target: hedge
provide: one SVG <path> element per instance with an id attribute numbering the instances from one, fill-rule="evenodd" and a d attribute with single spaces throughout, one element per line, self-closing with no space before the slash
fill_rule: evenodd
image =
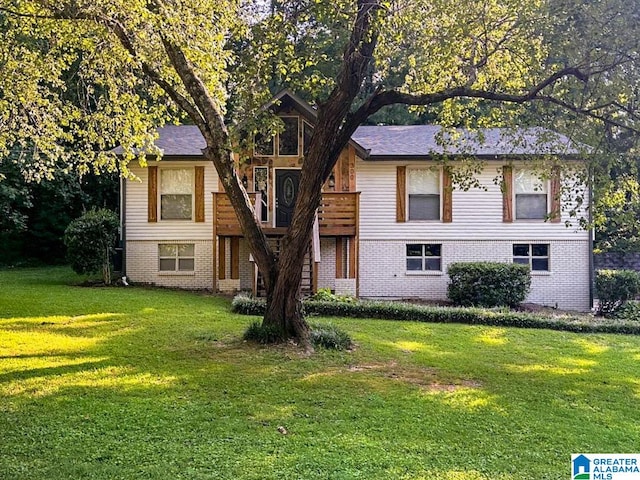
<path id="1" fill-rule="evenodd" d="M 581 317 L 565 316 L 552 317 L 529 313 L 510 311 L 506 309 L 494 309 L 426 306 L 400 302 L 378 301 L 361 301 L 354 303 L 305 300 L 304 305 L 305 315 L 331 316 L 355 318 L 373 318 L 391 320 L 436 323 L 455 323 L 477 325 L 529 328 L 541 328 L 574 332 L 595 333 L 640 334 L 640 322 L 596 318 L 590 319 Z M 237 296 L 232 303 L 232 310 L 237 313 L 249 315 L 263 315 L 265 307 L 264 300 L 241 296 Z"/>

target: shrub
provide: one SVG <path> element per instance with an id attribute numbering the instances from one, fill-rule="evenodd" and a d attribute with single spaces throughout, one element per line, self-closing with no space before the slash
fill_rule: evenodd
<path id="1" fill-rule="evenodd" d="M 598 309 L 598 313 L 604 316 L 611 316 L 627 302 L 634 299 L 640 292 L 640 274 L 634 271 L 628 270 L 599 270 L 596 275 L 595 284 L 597 295 L 599 302 Z"/>
<path id="2" fill-rule="evenodd" d="M 244 340 L 256 342 L 262 344 L 272 344 L 280 342 L 283 340 L 282 330 L 274 326 L 263 326 L 260 322 L 256 321 L 251 323 L 243 335 Z"/>
<path id="3" fill-rule="evenodd" d="M 64 242 L 67 248 L 67 259 L 76 273 L 83 274 L 89 274 L 101 272 L 105 284 L 111 284 L 111 263 L 115 248 L 118 233 L 119 221 L 117 214 L 107 209 L 92 209 L 69 223 L 64 235 Z"/>
<path id="4" fill-rule="evenodd" d="M 630 319 L 595 319 L 583 316 L 576 317 L 567 315 L 559 316 L 550 316 L 530 313 L 514 312 L 507 309 L 496 309 L 426 306 L 407 303 L 387 301 L 357 301 L 353 303 L 308 300 L 304 302 L 306 314 L 355 318 L 374 318 L 392 320 L 437 323 L 458 323 L 463 324 L 529 328 L 544 328 L 562 331 L 600 333 L 612 333 L 640 335 L 640 322 L 630 321 Z M 263 300 L 244 297 L 236 303 L 237 296 L 232 305 L 233 311 L 240 314 L 260 315 L 264 313 L 265 304 Z"/>
<path id="5" fill-rule="evenodd" d="M 351 348 L 353 344 L 352 340 L 348 333 L 341 330 L 336 326 L 332 324 L 312 324 L 310 338 L 313 345 L 317 347 L 321 347 L 329 349 L 344 350 Z"/>
<path id="6" fill-rule="evenodd" d="M 332 302 L 344 302 L 353 303 L 357 301 L 357 298 L 347 295 L 338 295 L 331 292 L 330 288 L 320 288 L 311 298 L 312 300 Z"/>
<path id="7" fill-rule="evenodd" d="M 628 301 L 623 305 L 615 312 L 613 316 L 617 319 L 632 322 L 640 322 L 640 302 L 634 301 Z"/>
<path id="8" fill-rule="evenodd" d="M 240 294 L 234 297 L 231 308 L 233 312 L 242 314 L 247 315 L 263 315 L 265 311 L 266 304 L 264 299 L 260 298 L 260 299 L 253 298 L 249 296 Z"/>
<path id="9" fill-rule="evenodd" d="M 515 307 L 525 299 L 530 287 L 531 279 L 529 267 L 524 265 L 508 263 L 478 262 L 470 263 L 454 263 L 449 266 L 448 273 L 450 280 L 448 287 L 448 297 L 455 305 L 469 306 L 473 305 L 486 307 L 503 306 Z"/>

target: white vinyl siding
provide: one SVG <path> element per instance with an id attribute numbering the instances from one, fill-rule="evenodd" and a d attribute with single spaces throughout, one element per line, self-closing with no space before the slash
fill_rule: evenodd
<path id="1" fill-rule="evenodd" d="M 356 166 L 357 170 L 357 190 L 361 191 L 360 206 L 360 228 L 359 232 L 361 240 L 397 240 L 420 239 L 424 241 L 435 240 L 494 240 L 499 239 L 528 242 L 535 238 L 547 240 L 589 240 L 589 232 L 575 226 L 567 228 L 563 223 L 567 220 L 575 222 L 568 214 L 570 208 L 563 209 L 562 223 L 540 222 L 519 222 L 507 223 L 503 222 L 503 198 L 499 183 L 494 181 L 504 162 L 488 161 L 478 179 L 482 188 L 474 188 L 464 191 L 454 188 L 452 195 L 453 223 L 429 222 L 396 222 L 396 168 L 401 162 L 382 161 L 365 161 L 358 159 Z M 417 162 L 407 167 L 420 167 L 430 162 Z"/>
<path id="2" fill-rule="evenodd" d="M 218 190 L 218 178 L 212 163 L 204 161 L 176 161 L 164 159 L 160 162 L 149 162 L 149 165 L 159 166 L 159 171 L 163 168 L 178 168 L 204 166 L 205 170 L 204 202 L 205 212 L 205 222 L 161 220 L 157 222 L 148 222 L 147 204 L 148 200 L 148 169 L 134 165 L 130 165 L 131 171 L 139 178 L 135 180 L 124 180 L 126 190 L 125 195 L 125 206 L 126 214 L 125 233 L 127 240 L 154 240 L 161 241 L 169 239 L 177 241 L 212 240 L 213 218 L 212 193 Z"/>

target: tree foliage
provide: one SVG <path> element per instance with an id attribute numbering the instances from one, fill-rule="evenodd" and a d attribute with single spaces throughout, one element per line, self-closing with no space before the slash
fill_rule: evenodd
<path id="1" fill-rule="evenodd" d="M 387 106 L 407 105 L 434 116 L 441 124 L 480 126 L 544 121 L 583 141 L 604 124 L 614 132 L 638 132 L 638 43 L 640 39 L 640 9 L 637 1 L 517 0 L 458 1 L 422 0 L 257 1 L 247 0 L 151 0 L 147 2 L 52 0 L 0 0 L 0 30 L 4 35 L 0 55 L 0 157 L 12 144 L 29 153 L 15 162 L 32 178 L 48 178 L 55 168 L 128 172 L 127 164 L 136 158 L 144 164 L 144 152 L 157 153 L 152 145 L 154 127 L 166 122 L 187 118 L 200 129 L 206 141 L 205 158 L 212 161 L 229 196 L 254 259 L 265 280 L 268 299 L 264 325 L 276 325 L 286 335 L 308 340 L 309 328 L 304 322 L 297 294 L 301 276 L 300 262 L 309 237 L 322 188 L 340 153 L 357 127 Z M 261 107 L 276 87 L 289 86 L 317 105 L 317 123 L 302 170 L 297 208 L 277 259 L 253 215 L 251 203 L 236 173 L 232 152 L 242 135 L 262 129 L 272 131 L 280 125 Z M 107 152 L 115 144 L 123 145 L 121 158 Z"/>

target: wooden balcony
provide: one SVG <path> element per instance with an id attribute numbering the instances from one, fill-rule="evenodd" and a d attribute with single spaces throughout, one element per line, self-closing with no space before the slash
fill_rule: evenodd
<path id="1" fill-rule="evenodd" d="M 321 204 L 318 210 L 319 236 L 356 236 L 358 232 L 359 202 L 360 192 L 328 192 L 322 194 Z M 226 193 L 213 193 L 214 225 L 214 235 L 223 236 L 243 236 L 237 218 Z M 283 235 L 287 232 L 285 227 L 273 228 L 273 222 L 262 222 L 264 233 L 270 235 Z M 269 219 L 273 218 L 273 212 L 270 208 Z M 256 194 L 250 192 L 250 198 L 256 198 Z"/>

